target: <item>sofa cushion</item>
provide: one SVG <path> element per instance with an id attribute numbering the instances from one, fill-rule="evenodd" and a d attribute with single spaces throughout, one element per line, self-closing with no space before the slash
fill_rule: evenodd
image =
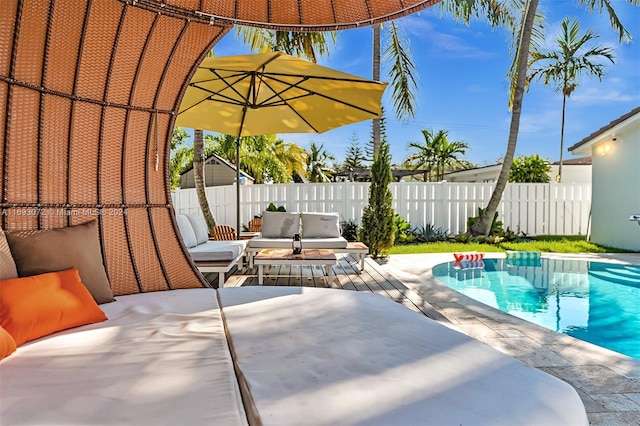
<path id="1" fill-rule="evenodd" d="M 207 225 L 203 218 L 198 215 L 194 214 L 188 214 L 187 217 L 193 229 L 196 238 L 197 244 L 202 244 L 207 242 L 209 238 L 209 234 Z"/>
<path id="2" fill-rule="evenodd" d="M 295 233 L 300 233 L 300 213 L 272 212 L 264 211 L 262 214 L 262 236 L 272 238 L 287 238 L 292 239 Z"/>
<path id="3" fill-rule="evenodd" d="M 302 235 L 303 238 L 328 238 L 341 237 L 339 219 L 338 213 L 301 213 Z"/>
<path id="4" fill-rule="evenodd" d="M 342 249 L 347 247 L 348 241 L 342 237 L 336 238 L 302 238 L 302 249 Z M 276 238 L 254 237 L 248 241 L 248 247 L 255 248 L 291 248 L 292 240 L 288 238 Z"/>
<path id="5" fill-rule="evenodd" d="M 108 318 L 98 306 L 87 289 L 83 284 L 76 268 L 72 268 L 64 271 L 47 273 L 39 275 L 0 281 L 0 325 L 11 334 L 17 346 L 29 341 L 48 335 L 57 331 L 92 323 L 104 321 Z"/>
<path id="6" fill-rule="evenodd" d="M 6 238 L 2 229 L 0 229 L 0 280 L 3 279 L 17 278 L 18 276 L 15 263 L 11 254 Z"/>
<path id="7" fill-rule="evenodd" d="M 110 302 L 114 300 L 112 291 L 104 267 L 101 248 L 98 236 L 97 220 L 94 220 L 83 224 L 69 227 L 34 231 L 10 231 L 5 233 L 20 277 L 36 275 L 49 272 L 60 271 L 75 267 L 78 269 L 81 280 L 98 304 Z"/>
<path id="8" fill-rule="evenodd" d="M 246 245 L 246 241 L 244 240 L 222 241 L 212 240 L 188 249 L 192 259 L 196 262 L 232 261 L 245 252 Z"/>
<path id="9" fill-rule="evenodd" d="M 182 214 L 177 214 L 176 218 L 179 230 L 182 237 L 183 241 L 187 248 L 195 247 L 198 243 L 197 244 L 197 239 L 191 222 L 186 215 Z"/>

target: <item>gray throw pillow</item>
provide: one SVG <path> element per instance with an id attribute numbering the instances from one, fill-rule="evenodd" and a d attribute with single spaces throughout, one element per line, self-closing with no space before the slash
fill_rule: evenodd
<path id="1" fill-rule="evenodd" d="M 196 235 L 190 220 L 185 214 L 177 214 L 176 217 L 178 228 L 183 241 L 187 248 L 191 248 L 197 246 L 198 244 Z"/>
<path id="2" fill-rule="evenodd" d="M 336 238 L 341 236 L 338 213 L 301 213 L 302 233 L 302 237 L 307 238 Z"/>
<path id="3" fill-rule="evenodd" d="M 271 238 L 293 238 L 294 234 L 300 233 L 300 213 L 276 212 L 272 212 L 264 211 L 262 214 L 262 237 Z"/>
<path id="4" fill-rule="evenodd" d="M 6 237 L 20 277 L 32 276 L 50 272 L 56 272 L 76 267 L 82 281 L 98 304 L 110 302 L 114 300 L 112 291 L 104 268 L 101 249 L 98 234 L 97 221 L 94 220 L 83 224 L 64 228 L 58 228 L 46 230 L 12 231 L 6 232 Z"/>
<path id="5" fill-rule="evenodd" d="M 187 217 L 192 226 L 193 230 L 195 234 L 198 245 L 203 244 L 207 242 L 209 238 L 209 234 L 207 225 L 204 219 L 198 215 L 194 214 L 188 214 Z"/>

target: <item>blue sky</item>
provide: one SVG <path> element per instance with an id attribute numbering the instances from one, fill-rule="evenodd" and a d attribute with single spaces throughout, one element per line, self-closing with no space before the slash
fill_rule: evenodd
<path id="1" fill-rule="evenodd" d="M 421 129 L 448 130 L 450 140 L 467 142 L 471 147 L 465 158 L 478 165 L 493 164 L 505 154 L 511 115 L 507 107 L 508 83 L 505 77 L 510 64 L 510 47 L 509 34 L 503 30 L 493 30 L 485 23 L 476 21 L 467 26 L 441 15 L 437 6 L 396 21 L 409 41 L 419 76 L 417 97 L 418 103 L 416 118 L 406 123 L 395 120 L 388 92 L 383 98 L 387 119 L 387 132 L 394 163 L 400 163 L 412 152 L 408 147 L 409 141 L 424 141 Z M 610 28 L 608 15 L 590 14 L 577 6 L 577 0 L 540 0 L 540 6 L 547 19 L 547 40 L 554 40 L 564 16 L 571 16 L 581 19 L 581 34 L 589 27 L 601 36 L 595 43 L 615 47 L 616 64 L 607 67 L 607 74 L 601 83 L 597 78 L 586 77 L 567 102 L 564 159 L 574 158 L 566 149 L 606 124 L 640 105 L 640 8 L 629 5 L 627 0 L 612 0 L 619 16 L 634 38 L 632 42 L 620 45 L 616 33 Z M 550 87 L 537 83 L 532 86 L 524 99 L 516 156 L 538 154 L 552 161 L 559 160 L 559 149 L 562 97 Z M 329 57 L 320 59 L 320 64 L 371 79 L 371 59 L 372 29 L 367 27 L 340 32 Z M 320 134 L 301 134 L 279 135 L 282 139 L 308 148 L 311 141 L 321 144 L 339 160 L 343 160 L 354 133 L 363 148 L 370 138 L 371 121 L 346 126 Z M 213 48 L 217 56 L 250 53 L 232 30 Z M 386 73 L 383 61 L 383 82 Z"/>

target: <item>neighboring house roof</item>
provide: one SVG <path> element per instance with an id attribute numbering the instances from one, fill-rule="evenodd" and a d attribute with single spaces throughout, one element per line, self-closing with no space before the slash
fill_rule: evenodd
<path id="1" fill-rule="evenodd" d="M 334 174 L 334 176 L 343 177 L 349 177 L 352 173 L 354 177 L 366 179 L 370 178 L 370 169 L 366 168 L 358 168 L 351 170 L 343 170 L 339 172 Z M 391 171 L 394 180 L 399 180 L 401 177 L 417 175 L 423 175 L 425 172 L 425 170 L 394 169 L 393 169 Z"/>
<path id="2" fill-rule="evenodd" d="M 468 174 L 475 174 L 483 172 L 489 172 L 495 170 L 499 170 L 502 166 L 501 162 L 497 164 L 495 164 L 477 167 L 445 173 L 445 177 L 448 176 L 462 176 Z"/>
<path id="3" fill-rule="evenodd" d="M 212 155 L 208 157 L 205 161 L 205 165 L 214 161 L 221 164 L 225 165 L 231 169 L 235 171 L 236 169 L 235 165 L 229 162 L 216 154 L 212 154 Z M 241 170 L 240 169 L 240 174 L 250 180 L 254 182 L 254 178 L 250 175 Z M 193 165 L 192 167 L 184 171 L 181 176 L 193 170 Z"/>
<path id="4" fill-rule="evenodd" d="M 591 155 L 586 157 L 575 158 L 569 159 L 563 159 L 562 164 L 565 165 L 592 165 L 592 159 Z M 552 163 L 552 165 L 559 165 L 560 161 L 557 161 Z"/>
<path id="5" fill-rule="evenodd" d="M 577 154 L 582 154 L 587 152 L 586 150 L 593 144 L 599 142 L 599 137 L 604 135 L 611 131 L 616 127 L 627 120 L 637 115 L 640 119 L 640 107 L 636 107 L 631 111 L 612 121 L 610 123 L 591 134 L 572 146 L 568 149 L 571 153 L 575 150 Z"/>

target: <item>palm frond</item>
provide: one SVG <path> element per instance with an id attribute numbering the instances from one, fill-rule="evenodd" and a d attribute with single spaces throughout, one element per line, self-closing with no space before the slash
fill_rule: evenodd
<path id="1" fill-rule="evenodd" d="M 416 116 L 416 99 L 414 94 L 417 90 L 417 86 L 416 79 L 417 71 L 412 59 L 411 51 L 407 37 L 401 37 L 400 32 L 394 21 L 389 28 L 389 35 L 384 53 L 384 59 L 392 61 L 392 65 L 389 73 L 392 83 L 392 98 L 396 113 L 400 119 L 405 121 Z"/>

